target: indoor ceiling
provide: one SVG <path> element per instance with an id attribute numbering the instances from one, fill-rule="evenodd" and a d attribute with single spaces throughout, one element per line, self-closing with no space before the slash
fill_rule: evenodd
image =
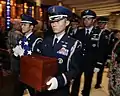
<path id="1" fill-rule="evenodd" d="M 85 9 L 90 9 L 94 10 L 97 14 L 99 16 L 108 15 L 112 12 L 120 11 L 120 0 L 41 0 L 42 2 L 42 4 L 51 5 L 55 5 L 59 3 L 57 2 L 62 2 L 63 6 L 65 6 L 71 9 L 72 11 L 72 8 L 75 8 L 77 13 L 79 13 Z"/>

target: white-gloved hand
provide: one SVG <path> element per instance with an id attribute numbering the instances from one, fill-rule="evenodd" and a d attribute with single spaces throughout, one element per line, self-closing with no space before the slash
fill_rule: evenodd
<path id="1" fill-rule="evenodd" d="M 54 77 L 50 79 L 46 84 L 46 85 L 50 85 L 51 86 L 47 89 L 50 90 L 48 91 L 53 90 L 58 88 L 58 82 L 56 78 Z"/>
<path id="2" fill-rule="evenodd" d="M 18 46 L 18 51 L 17 49 L 18 53 L 18 54 L 20 57 L 24 55 L 24 49 L 20 46 Z"/>
<path id="3" fill-rule="evenodd" d="M 101 70 L 98 68 L 94 68 L 94 72 L 99 72 Z"/>
<path id="4" fill-rule="evenodd" d="M 11 50 L 13 50 L 14 57 L 15 55 L 17 57 L 18 56 L 18 52 L 19 46 L 17 46 Z"/>

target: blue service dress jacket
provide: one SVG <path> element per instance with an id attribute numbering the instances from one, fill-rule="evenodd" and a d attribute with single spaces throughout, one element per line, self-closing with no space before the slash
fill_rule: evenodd
<path id="1" fill-rule="evenodd" d="M 82 43 L 79 41 L 72 38 L 66 34 L 64 34 L 64 35 L 57 44 L 56 43 L 54 47 L 53 44 L 53 40 L 54 36 L 50 36 L 44 39 L 43 40 L 41 48 L 41 54 L 44 56 L 54 57 L 58 59 L 58 73 L 55 77 L 57 78 L 58 84 L 58 89 L 53 91 L 52 94 L 52 95 L 49 94 L 49 96 L 64 96 L 68 96 L 69 90 L 68 91 L 69 87 L 68 85 L 70 81 L 71 80 L 76 77 L 79 72 L 79 64 L 83 62 L 81 62 L 82 57 L 83 56 L 79 53 L 82 47 Z M 48 96 L 46 95 L 42 94 L 44 95 L 43 96 Z M 41 96 L 43 95 L 39 95 Z"/>

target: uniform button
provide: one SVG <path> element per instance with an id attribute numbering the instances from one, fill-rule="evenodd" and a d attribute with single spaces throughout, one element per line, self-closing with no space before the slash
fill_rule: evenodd
<path id="1" fill-rule="evenodd" d="M 85 55 L 84 53 L 83 56 Z"/>
<path id="2" fill-rule="evenodd" d="M 86 50 L 84 49 L 83 49 L 84 51 Z"/>

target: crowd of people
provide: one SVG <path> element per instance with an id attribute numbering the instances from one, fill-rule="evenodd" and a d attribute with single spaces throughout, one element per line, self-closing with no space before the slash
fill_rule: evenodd
<path id="1" fill-rule="evenodd" d="M 89 9 L 85 10 L 81 13 L 81 18 L 76 14 L 71 12 L 69 9 L 62 6 L 52 6 L 48 8 L 49 20 L 49 26 L 42 31 L 43 25 L 42 27 L 42 22 L 39 22 L 32 17 L 26 14 L 21 14 L 21 22 L 16 21 L 12 22 L 12 26 L 11 30 L 7 33 L 7 39 L 3 41 L 1 33 L 0 36 L 0 41 L 2 44 L 6 44 L 6 48 L 10 55 L 11 67 L 10 69 L 13 74 L 15 74 L 16 81 L 20 82 L 18 86 L 14 88 L 18 88 L 17 96 L 23 96 L 24 90 L 27 88 L 29 91 L 31 96 L 78 96 L 79 91 L 81 91 L 82 96 L 90 96 L 90 93 L 93 75 L 97 71 L 97 75 L 95 89 L 101 88 L 102 81 L 102 77 L 104 70 L 105 66 L 109 67 L 109 90 L 110 96 L 119 96 L 120 92 L 120 78 L 119 73 L 120 75 L 119 56 L 119 49 L 120 39 L 119 30 L 111 30 L 107 28 L 107 24 L 109 21 L 108 17 L 97 17 L 97 14 L 93 11 Z M 21 56 L 32 55 L 32 53 L 36 53 L 45 56 L 54 57 L 58 59 L 58 74 L 54 77 L 45 83 L 49 86 L 48 90 L 41 92 L 37 92 L 31 87 L 23 83 L 19 80 L 20 68 L 20 60 Z M 79 90 L 80 86 L 80 81 L 82 73 L 84 73 L 84 86 L 83 91 Z M 69 91 L 71 80 L 72 82 L 71 92 Z M 111 60 L 111 64 L 107 65 L 108 59 Z M 16 96 L 16 92 L 15 94 L 12 96 Z M 82 24 L 82 26 L 78 25 Z"/>

